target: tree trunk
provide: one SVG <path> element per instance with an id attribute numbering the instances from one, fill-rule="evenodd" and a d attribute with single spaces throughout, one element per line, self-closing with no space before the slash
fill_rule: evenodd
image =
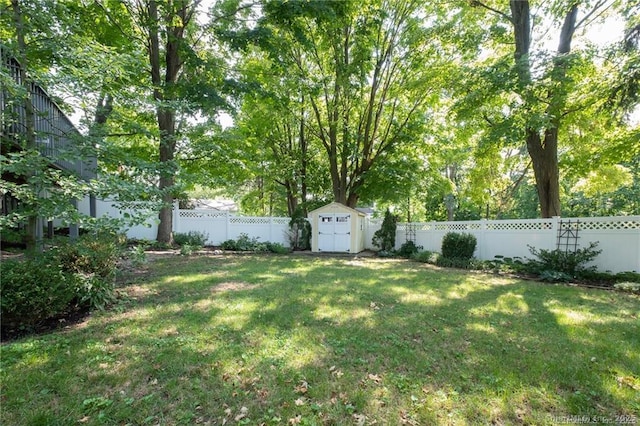
<path id="1" fill-rule="evenodd" d="M 151 69 L 152 82 L 154 86 L 154 99 L 158 102 L 157 111 L 157 120 L 160 133 L 159 160 L 161 168 L 159 179 L 159 188 L 162 194 L 162 205 L 159 215 L 160 222 L 158 226 L 157 241 L 169 244 L 173 244 L 173 188 L 175 184 L 175 166 L 174 161 L 176 145 L 175 122 L 176 110 L 172 107 L 165 104 L 175 97 L 173 90 L 178 79 L 182 64 L 179 47 L 184 40 L 184 30 L 192 16 L 192 9 L 194 4 L 189 5 L 186 1 L 178 4 L 168 3 L 167 7 L 171 8 L 167 16 L 163 16 L 165 27 L 162 32 L 166 36 L 164 47 L 164 80 L 161 73 L 159 25 L 160 21 L 156 0 L 149 0 L 148 5 L 149 29 L 148 50 Z"/>
<path id="2" fill-rule="evenodd" d="M 557 128 L 546 129 L 544 143 L 539 135 L 536 131 L 529 129 L 527 139 L 527 148 L 532 161 L 536 184 L 536 188 L 539 200 L 541 217 L 548 218 L 555 216 L 560 216 L 561 212 L 560 202 L 559 179 L 559 172 L 557 154 L 557 139 L 558 133 Z"/>
<path id="3" fill-rule="evenodd" d="M 540 208 L 540 213 L 543 218 L 561 215 L 561 209 L 559 183 L 558 150 L 558 136 L 560 125 L 560 117 L 567 98 L 560 87 L 553 89 L 549 89 L 546 100 L 547 104 L 546 114 L 551 118 L 549 125 L 541 130 L 528 126 L 526 130 L 526 146 L 532 162 Z M 514 55 L 518 77 L 518 84 L 519 90 L 523 95 L 532 83 L 531 72 L 531 65 L 529 60 L 531 28 L 529 2 L 525 0 L 510 0 L 511 13 L 511 19 L 514 31 L 516 49 Z M 578 8 L 575 3 L 566 13 L 561 30 L 559 44 L 550 77 L 556 84 L 562 84 L 566 77 L 566 69 L 568 65 L 566 55 L 570 52 L 572 39 L 576 26 Z"/>

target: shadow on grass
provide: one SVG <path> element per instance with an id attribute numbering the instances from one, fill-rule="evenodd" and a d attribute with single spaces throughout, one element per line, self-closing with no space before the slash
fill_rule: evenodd
<path id="1" fill-rule="evenodd" d="M 127 310 L 99 315 L 82 328 L 18 342 L 3 348 L 3 417 L 7 424 L 50 424 L 80 421 L 93 424 L 219 423 L 283 424 L 289 421 L 330 424 L 357 423 L 363 418 L 383 424 L 512 423 L 552 424 L 554 415 L 600 415 L 629 414 L 640 408 L 633 403 L 634 389 L 617 384 L 617 377 L 638 377 L 638 325 L 633 320 L 635 298 L 608 300 L 604 293 L 499 279 L 485 275 L 433 270 L 411 262 L 349 259 L 324 259 L 266 256 L 165 259 L 148 266 L 154 278 L 123 287 L 138 295 Z M 618 317 L 621 309 L 631 317 Z"/>

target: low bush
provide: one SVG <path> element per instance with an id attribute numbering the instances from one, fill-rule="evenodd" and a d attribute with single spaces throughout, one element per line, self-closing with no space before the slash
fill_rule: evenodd
<path id="1" fill-rule="evenodd" d="M 449 259 L 472 259 L 478 241 L 474 235 L 467 233 L 459 233 L 449 232 L 443 237 L 442 244 L 442 257 Z"/>
<path id="2" fill-rule="evenodd" d="M 236 240 L 230 239 L 223 242 L 221 246 L 224 250 L 249 252 L 270 252 L 280 254 L 285 254 L 290 252 L 289 248 L 279 243 L 267 242 L 260 242 L 258 237 L 251 238 L 246 234 L 242 232 Z"/>
<path id="3" fill-rule="evenodd" d="M 425 251 L 420 251 L 412 255 L 411 258 L 412 259 L 419 262 L 435 264 L 436 260 L 437 260 L 438 254 L 427 250 Z"/>
<path id="4" fill-rule="evenodd" d="M 527 269 L 531 272 L 540 275 L 544 273 L 559 272 L 567 275 L 573 278 L 577 278 L 582 273 L 587 273 L 595 271 L 595 267 L 587 267 L 586 265 L 600 254 L 602 250 L 596 250 L 598 242 L 591 242 L 589 247 L 578 249 L 574 252 L 564 251 L 560 249 L 551 250 L 539 249 L 529 246 L 529 251 L 538 259 L 531 259 L 527 264 Z"/>
<path id="5" fill-rule="evenodd" d="M 437 266 L 444 267 L 464 269 L 481 269 L 481 263 L 473 259 L 461 258 L 449 258 L 442 256 L 437 256 L 435 263 Z"/>
<path id="6" fill-rule="evenodd" d="M 130 247 L 126 257 L 130 261 L 132 266 L 136 267 L 144 264 L 147 262 L 147 258 L 145 250 L 147 245 L 136 245 Z"/>
<path id="7" fill-rule="evenodd" d="M 507 257 L 500 255 L 496 255 L 493 260 L 483 262 L 483 269 L 492 271 L 496 273 L 529 273 L 529 268 L 527 265 L 527 261 L 518 256 L 512 257 Z"/>
<path id="8" fill-rule="evenodd" d="M 410 258 L 417 253 L 424 247 L 421 246 L 417 246 L 414 241 L 409 240 L 402 244 L 400 248 L 397 252 L 398 255 L 405 258 Z"/>
<path id="9" fill-rule="evenodd" d="M 276 243 L 268 242 L 267 245 L 268 251 L 273 253 L 280 254 L 286 254 L 290 252 L 289 248 L 280 243 Z"/>
<path id="10" fill-rule="evenodd" d="M 0 290 L 2 295 L 0 302 L 3 329 L 16 329 L 27 330 L 48 319 L 63 316 L 74 309 L 78 298 L 79 279 L 76 275 L 65 272 L 60 267 L 56 256 L 46 253 L 41 256 L 33 258 L 3 260 L 0 264 Z"/>
<path id="11" fill-rule="evenodd" d="M 640 283 L 640 273 L 635 272 L 631 271 L 624 271 L 626 272 L 622 272 L 615 274 L 615 280 L 618 282 L 629 282 Z"/>
<path id="12" fill-rule="evenodd" d="M 190 231 L 187 233 L 174 233 L 174 243 L 179 246 L 187 245 L 193 247 L 204 247 L 208 239 L 208 234 L 203 232 L 195 231 Z"/>
<path id="13" fill-rule="evenodd" d="M 62 270 L 66 272 L 88 275 L 94 274 L 106 281 L 113 282 L 115 276 L 117 263 L 124 249 L 124 242 L 119 235 L 108 233 L 100 233 L 96 234 L 87 234 L 80 237 L 74 241 L 64 239 L 57 246 L 50 250 L 50 254 L 58 256 Z"/>
<path id="14" fill-rule="evenodd" d="M 2 261 L 0 265 L 0 279 L 2 329 L 29 329 L 49 319 L 63 317 L 73 312 L 88 309 L 102 309 L 115 300 L 115 276 L 124 241 L 117 234 L 86 234 L 74 241 L 58 241 L 56 246 L 42 253 L 32 253 L 21 259 Z"/>

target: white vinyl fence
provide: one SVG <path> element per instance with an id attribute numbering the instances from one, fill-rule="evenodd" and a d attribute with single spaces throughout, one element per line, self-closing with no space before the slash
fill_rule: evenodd
<path id="1" fill-rule="evenodd" d="M 448 232 L 469 233 L 477 237 L 476 258 L 483 260 L 492 260 L 498 255 L 509 257 L 533 258 L 528 246 L 540 249 L 555 249 L 560 242 L 561 249 L 568 245 L 568 249 L 588 247 L 591 242 L 598 242 L 597 248 L 603 251 L 592 263 L 600 270 L 614 272 L 631 271 L 640 272 L 640 216 L 626 216 L 622 217 L 563 218 L 512 220 L 488 220 L 456 222 L 399 223 L 396 236 L 396 249 L 410 238 L 425 250 L 440 252 L 443 236 Z M 371 220 L 367 227 L 366 248 L 373 248 L 371 242 L 374 232 L 381 228 L 381 220 Z M 569 231 L 575 235 L 577 229 L 577 238 L 573 238 Z"/>
<path id="2" fill-rule="evenodd" d="M 450 222 L 399 223 L 397 228 L 396 249 L 410 238 L 424 250 L 439 252 L 444 235 L 449 232 L 471 233 L 476 236 L 478 242 L 475 257 L 482 260 L 492 260 L 497 256 L 531 258 L 529 246 L 541 249 L 555 249 L 559 241 L 558 235 L 577 230 L 577 239 L 561 237 L 560 242 L 563 248 L 567 243 L 570 249 L 588 247 L 591 242 L 598 242 L 598 247 L 602 252 L 593 263 L 599 270 L 615 272 L 630 271 L 640 272 L 640 216 L 618 217 L 528 219 L 520 220 L 489 220 Z M 247 217 L 214 210 L 182 210 L 175 205 L 173 232 L 186 233 L 190 231 L 199 231 L 208 235 L 207 244 L 219 245 L 225 240 L 236 239 L 243 233 L 262 242 L 275 242 L 289 246 L 289 217 Z M 128 237 L 155 240 L 157 232 L 157 213 L 149 211 L 150 217 L 145 225 L 137 225 L 126 230 Z M 376 249 L 371 243 L 373 235 L 380 228 L 382 219 L 370 219 L 365 222 L 365 249 Z M 114 217 L 122 217 L 124 213 L 108 201 L 99 201 L 98 206 L 98 216 L 107 215 Z"/>
<path id="3" fill-rule="evenodd" d="M 259 242 L 269 242 L 280 243 L 286 246 L 290 245 L 288 234 L 290 217 L 255 217 L 237 216 L 227 212 L 208 209 L 188 210 L 179 209 L 176 202 L 173 213 L 173 233 L 187 233 L 191 231 L 202 232 L 208 236 L 207 245 L 219 245 L 223 242 L 230 239 L 237 239 L 243 232 L 250 238 L 257 238 Z M 158 219 L 157 212 L 148 209 L 142 202 L 138 208 L 148 213 L 149 217 L 144 224 L 129 227 L 125 230 L 128 237 L 140 239 L 155 240 L 157 235 Z M 108 216 L 121 219 L 126 214 L 133 215 L 133 209 L 120 209 L 115 203 L 107 201 L 98 201 L 97 216 Z"/>

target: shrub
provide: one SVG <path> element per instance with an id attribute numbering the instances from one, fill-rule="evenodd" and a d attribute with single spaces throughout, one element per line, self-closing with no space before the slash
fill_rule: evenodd
<path id="1" fill-rule="evenodd" d="M 250 238 L 246 233 L 242 233 L 236 240 L 227 240 L 222 243 L 221 246 L 224 250 L 241 251 L 266 252 L 271 252 L 281 254 L 287 253 L 291 250 L 280 243 L 266 242 L 259 242 L 257 237 Z"/>
<path id="2" fill-rule="evenodd" d="M 230 239 L 223 242 L 222 241 L 221 247 L 225 250 L 233 251 L 237 251 L 237 245 L 235 240 L 231 239 Z"/>
<path id="3" fill-rule="evenodd" d="M 591 242 L 589 247 L 579 249 L 574 252 L 567 252 L 559 249 L 551 250 L 539 249 L 529 246 L 530 251 L 538 260 L 530 260 L 527 264 L 529 271 L 539 275 L 549 271 L 560 272 L 574 278 L 578 276 L 581 272 L 595 271 L 595 267 L 586 267 L 585 265 L 594 259 L 600 254 L 602 250 L 596 250 L 598 242 Z"/>
<path id="4" fill-rule="evenodd" d="M 414 242 L 409 240 L 402 244 L 402 245 L 398 251 L 398 255 L 405 258 L 410 258 L 417 253 L 421 248 L 422 250 L 422 246 L 417 246 Z"/>
<path id="5" fill-rule="evenodd" d="M 311 225 L 304 215 L 302 208 L 298 207 L 293 214 L 289 224 L 290 229 L 289 236 L 291 247 L 295 250 L 307 250 L 311 249 Z"/>
<path id="6" fill-rule="evenodd" d="M 494 260 L 488 261 L 485 262 L 485 269 L 490 270 L 497 273 L 499 272 L 514 273 L 525 273 L 529 272 L 529 267 L 526 261 L 521 258 L 517 256 L 513 257 L 507 257 L 500 255 L 496 255 Z"/>
<path id="7" fill-rule="evenodd" d="M 28 329 L 48 319 L 59 317 L 69 312 L 78 298 L 79 281 L 76 275 L 63 271 L 59 266 L 58 260 L 54 253 L 44 253 L 38 257 L 22 259 L 3 260 L 0 264 L 0 291 L 2 295 L 0 301 L 2 320 L 2 327 L 8 329 Z"/>
<path id="8" fill-rule="evenodd" d="M 85 234 L 74 241 L 58 241 L 56 246 L 45 252 L 32 253 L 23 259 L 4 261 L 0 263 L 0 279 L 2 327 L 6 329 L 29 329 L 47 320 L 65 316 L 75 311 L 86 309 L 101 309 L 116 300 L 115 287 L 115 278 L 117 263 L 121 255 L 124 241 L 119 235 L 110 233 Z"/>
<path id="9" fill-rule="evenodd" d="M 187 233 L 174 233 L 174 241 L 176 245 L 181 246 L 188 245 L 192 247 L 204 247 L 208 239 L 208 234 L 203 232 L 195 231 L 190 231 Z"/>
<path id="10" fill-rule="evenodd" d="M 122 241 L 119 235 L 108 233 L 98 233 L 96 234 L 87 234 L 80 237 L 76 241 L 65 240 L 56 247 L 50 250 L 50 254 L 57 256 L 63 271 L 67 272 L 87 275 L 94 274 L 104 279 L 104 280 L 113 282 L 115 276 L 117 263 L 122 253 L 123 249 Z"/>
<path id="11" fill-rule="evenodd" d="M 269 242 L 267 245 L 268 251 L 273 253 L 280 254 L 286 254 L 290 252 L 290 249 L 282 244 Z"/>
<path id="12" fill-rule="evenodd" d="M 640 273 L 629 271 L 625 271 L 627 272 L 622 272 L 615 274 L 615 280 L 619 282 L 631 282 L 640 283 Z"/>
<path id="13" fill-rule="evenodd" d="M 420 251 L 412 255 L 411 258 L 412 259 L 419 262 L 426 263 L 435 263 L 437 259 L 437 254 L 433 252 L 426 250 L 428 251 Z"/>
<path id="14" fill-rule="evenodd" d="M 444 267 L 456 268 L 465 269 L 481 269 L 483 263 L 474 259 L 458 258 L 449 258 L 442 256 L 437 256 L 435 263 L 437 266 Z"/>
<path id="15" fill-rule="evenodd" d="M 373 234 L 372 244 L 380 248 L 381 251 L 387 252 L 391 252 L 395 249 L 395 245 L 397 224 L 397 217 L 394 215 L 387 209 L 380 229 Z"/>
<path id="16" fill-rule="evenodd" d="M 130 248 L 127 254 L 127 257 L 131 263 L 132 266 L 139 266 L 146 263 L 147 259 L 145 249 L 145 245 L 138 245 L 130 247 Z"/>
<path id="17" fill-rule="evenodd" d="M 476 237 L 474 235 L 466 233 L 456 233 L 450 232 L 445 235 L 442 241 L 442 257 L 449 259 L 472 259 L 477 243 Z"/>
<path id="18" fill-rule="evenodd" d="M 198 249 L 198 247 L 195 247 L 187 243 L 183 244 L 182 244 L 180 248 L 180 254 L 184 256 L 190 256 L 194 251 Z"/>

